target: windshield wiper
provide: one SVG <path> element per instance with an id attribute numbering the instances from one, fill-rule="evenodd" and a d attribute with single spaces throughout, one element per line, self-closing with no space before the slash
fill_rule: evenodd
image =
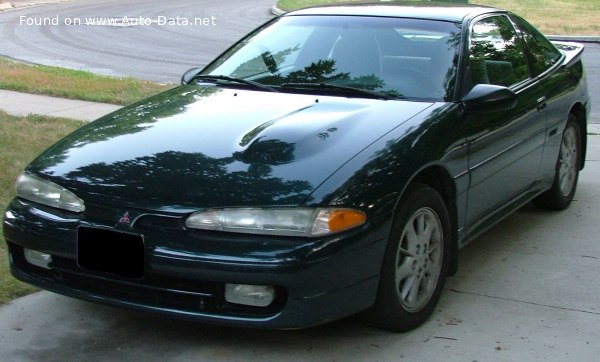
<path id="1" fill-rule="evenodd" d="M 281 88 L 291 88 L 314 89 L 337 90 L 341 91 L 345 93 L 351 93 L 370 97 L 371 98 L 390 100 L 394 99 L 398 99 L 400 97 L 393 97 L 387 94 L 360 88 L 339 85 L 327 83 L 320 83 L 298 82 L 289 82 L 281 84 Z"/>
<path id="2" fill-rule="evenodd" d="M 205 75 L 199 74 L 195 76 L 194 75 L 193 79 L 202 81 L 203 80 L 214 82 L 222 81 L 243 84 L 251 86 L 254 88 L 271 92 L 278 92 L 278 90 L 270 86 L 253 81 L 245 79 L 222 75 Z"/>

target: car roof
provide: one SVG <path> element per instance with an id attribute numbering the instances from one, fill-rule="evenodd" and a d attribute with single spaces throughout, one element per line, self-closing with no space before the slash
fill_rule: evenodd
<path id="1" fill-rule="evenodd" d="M 499 9 L 485 6 L 445 3 L 445 4 L 426 2 L 411 2 L 407 3 L 381 2 L 376 3 L 360 3 L 332 4 L 302 9 L 287 13 L 286 16 L 307 15 L 343 15 L 366 16 L 393 17 L 398 17 L 419 19 L 440 20 L 456 22 L 461 22 L 468 18 L 472 18 L 482 14 L 503 11 Z"/>

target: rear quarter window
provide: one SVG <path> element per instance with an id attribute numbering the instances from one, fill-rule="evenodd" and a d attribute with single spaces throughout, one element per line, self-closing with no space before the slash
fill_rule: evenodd
<path id="1" fill-rule="evenodd" d="M 523 19 L 513 14 L 510 14 L 517 25 L 532 57 L 532 66 L 535 76 L 536 76 L 546 71 L 559 61 L 561 57 L 561 53 L 550 41 L 533 26 Z"/>

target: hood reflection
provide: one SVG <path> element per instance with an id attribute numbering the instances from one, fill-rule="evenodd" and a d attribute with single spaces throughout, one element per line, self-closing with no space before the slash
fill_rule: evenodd
<path id="1" fill-rule="evenodd" d="M 428 107 L 430 103 L 404 102 L 390 102 L 372 99 L 333 97 L 320 97 L 316 103 L 316 96 L 231 89 L 208 86 L 182 86 L 123 109 L 81 128 L 55 145 L 30 165 L 29 171 L 46 177 L 75 193 L 87 203 L 126 205 L 149 209 L 189 210 L 193 208 L 225 206 L 296 205 L 305 202 L 314 189 L 351 157 L 390 129 Z M 405 116 L 398 119 L 389 118 L 389 113 L 397 114 L 400 109 Z"/>

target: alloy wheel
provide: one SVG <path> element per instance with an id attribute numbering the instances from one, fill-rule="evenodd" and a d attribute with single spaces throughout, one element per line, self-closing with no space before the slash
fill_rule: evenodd
<path id="1" fill-rule="evenodd" d="M 406 224 L 402 233 L 399 251 L 396 260 L 396 268 L 395 279 L 397 296 L 404 309 L 410 312 L 416 312 L 425 307 L 435 290 L 441 272 L 443 257 L 443 234 L 440 219 L 433 209 L 425 207 L 414 212 Z"/>

